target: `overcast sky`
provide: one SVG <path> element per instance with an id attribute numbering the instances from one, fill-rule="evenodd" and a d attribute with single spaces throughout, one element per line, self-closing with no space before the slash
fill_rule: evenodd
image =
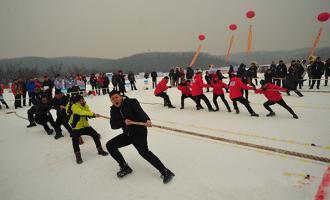
<path id="1" fill-rule="evenodd" d="M 151 51 L 195 51 L 199 43 L 198 34 L 203 33 L 207 36 L 203 44 L 203 51 L 218 55 L 226 54 L 231 32 L 227 29 L 229 24 L 234 23 L 238 25 L 238 29 L 235 33 L 235 41 L 233 53 L 245 51 L 247 44 L 247 35 L 249 22 L 245 17 L 246 10 L 255 10 L 256 16 L 251 23 L 253 24 L 253 50 L 288 50 L 307 47 L 311 46 L 319 28 L 323 26 L 325 30 L 321 39 L 320 46 L 330 46 L 330 20 L 324 24 L 317 23 L 316 16 L 321 12 L 330 12 L 330 0 L 0 0 L 0 58 L 31 56 L 56 57 L 63 56 L 72 56 L 116 58 L 129 56 L 133 54 Z"/>

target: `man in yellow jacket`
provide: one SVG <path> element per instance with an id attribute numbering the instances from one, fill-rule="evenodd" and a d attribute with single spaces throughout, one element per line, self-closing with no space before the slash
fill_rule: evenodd
<path id="1" fill-rule="evenodd" d="M 83 97 L 80 95 L 78 95 L 73 97 L 73 104 L 69 103 L 67 107 L 67 112 L 70 116 L 70 118 L 69 122 L 73 130 L 72 142 L 74 151 L 76 157 L 76 161 L 79 165 L 83 162 L 80 151 L 79 144 L 79 137 L 82 135 L 88 135 L 92 137 L 95 143 L 99 155 L 105 156 L 109 154 L 108 153 L 104 151 L 101 145 L 100 139 L 100 135 L 90 126 L 88 122 L 88 118 L 100 117 L 99 116 L 101 115 L 91 112 Z"/>

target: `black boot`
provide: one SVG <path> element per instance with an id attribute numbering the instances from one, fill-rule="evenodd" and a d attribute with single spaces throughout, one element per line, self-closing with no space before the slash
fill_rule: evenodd
<path id="1" fill-rule="evenodd" d="M 34 122 L 30 122 L 30 124 L 26 127 L 28 128 L 33 127 L 38 125 Z"/>
<path id="2" fill-rule="evenodd" d="M 259 115 L 255 113 L 251 113 L 251 116 L 254 117 L 259 117 Z"/>
<path id="3" fill-rule="evenodd" d="M 168 105 L 168 108 L 176 108 L 172 105 Z"/>
<path id="4" fill-rule="evenodd" d="M 109 154 L 107 152 L 103 150 L 102 146 L 100 146 L 96 149 L 98 150 L 98 154 L 103 156 L 107 156 Z"/>
<path id="5" fill-rule="evenodd" d="M 132 173 L 133 170 L 125 163 L 126 164 L 124 164 L 120 167 L 120 171 L 117 172 L 117 177 L 120 178 L 121 178 L 131 173 Z"/>
<path id="6" fill-rule="evenodd" d="M 239 114 L 240 113 L 239 109 L 236 109 L 236 114 Z"/>
<path id="7" fill-rule="evenodd" d="M 48 131 L 47 129 L 47 134 L 50 135 L 52 135 L 54 131 L 53 129 L 49 129 Z"/>
<path id="8" fill-rule="evenodd" d="M 81 158 L 81 153 L 79 152 L 75 152 L 76 160 L 77 164 L 79 164 L 83 163 L 82 156 Z"/>
<path id="9" fill-rule="evenodd" d="M 168 169 L 165 168 L 163 172 L 162 171 L 161 175 L 162 173 L 161 178 L 163 178 L 163 183 L 166 184 L 172 180 L 175 175 L 175 174 Z"/>
<path id="10" fill-rule="evenodd" d="M 298 116 L 295 114 L 293 114 L 293 118 L 298 119 Z"/>
<path id="11" fill-rule="evenodd" d="M 271 112 L 265 116 L 268 116 L 266 117 L 275 116 L 275 112 Z"/>
<path id="12" fill-rule="evenodd" d="M 62 137 L 64 137 L 61 132 L 57 132 L 54 137 L 56 140 Z"/>

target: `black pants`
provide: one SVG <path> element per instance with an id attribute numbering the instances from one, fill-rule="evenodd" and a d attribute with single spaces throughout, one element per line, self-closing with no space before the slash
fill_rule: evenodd
<path id="1" fill-rule="evenodd" d="M 202 94 L 198 96 L 195 96 L 196 101 L 197 105 L 201 105 L 201 100 L 203 100 L 207 106 L 209 110 L 213 110 L 212 106 L 210 102 L 207 97 L 203 94 Z"/>
<path id="2" fill-rule="evenodd" d="M 21 94 L 16 94 L 15 96 L 15 100 L 14 105 L 15 109 L 19 107 L 22 107 L 21 98 Z"/>
<path id="3" fill-rule="evenodd" d="M 157 80 L 152 80 L 152 88 L 155 88 L 157 84 Z"/>
<path id="4" fill-rule="evenodd" d="M 280 79 L 276 79 L 276 85 L 280 86 L 281 88 L 281 84 L 283 87 L 283 82 L 284 78 Z"/>
<path id="5" fill-rule="evenodd" d="M 285 101 L 283 99 L 277 102 L 274 102 L 268 101 L 263 104 L 266 109 L 270 112 L 274 112 L 273 111 L 270 107 L 270 105 L 278 104 L 285 108 L 287 110 L 293 115 L 295 114 L 291 107 L 287 105 Z"/>
<path id="6" fill-rule="evenodd" d="M 5 104 L 6 108 L 9 108 L 8 104 L 6 103 L 4 99 L 0 97 L 0 101 L 4 106 Z M 0 94 L 0 96 L 1 96 L 1 95 Z"/>
<path id="7" fill-rule="evenodd" d="M 55 122 L 59 129 L 61 130 L 61 127 L 62 125 L 66 128 L 70 135 L 71 138 L 73 134 L 73 131 L 70 125 L 69 124 L 69 119 L 65 116 L 58 115 L 56 120 Z"/>
<path id="8" fill-rule="evenodd" d="M 102 91 L 103 95 L 105 95 L 109 93 L 110 93 L 109 88 L 108 86 L 103 86 Z"/>
<path id="9" fill-rule="evenodd" d="M 213 102 L 216 108 L 216 110 L 219 110 L 219 107 L 217 102 L 217 98 L 220 96 L 221 99 L 225 105 L 228 111 L 231 110 L 229 105 L 226 99 L 225 98 L 224 94 L 220 94 L 220 95 L 213 94 Z"/>
<path id="10" fill-rule="evenodd" d="M 295 89 L 296 90 L 289 90 L 288 89 L 287 94 L 290 95 L 290 91 L 293 91 L 300 97 L 304 96 L 303 95 L 299 90 Z"/>
<path id="11" fill-rule="evenodd" d="M 29 102 L 29 106 L 33 105 L 31 104 L 35 105 L 36 104 L 35 93 L 36 92 L 28 92 L 29 97 L 29 101 L 27 102 Z"/>
<path id="12" fill-rule="evenodd" d="M 196 103 L 196 107 L 198 107 L 198 105 L 195 98 L 192 97 L 192 95 L 188 95 L 190 96 L 183 94 L 182 93 L 181 100 L 181 108 L 184 108 L 184 101 L 186 98 L 190 98 Z"/>
<path id="13" fill-rule="evenodd" d="M 135 147 L 139 154 L 152 165 L 162 173 L 165 168 L 165 167 L 158 157 L 151 152 L 148 148 L 147 135 L 147 133 L 135 133 L 137 134 L 132 133 L 133 135 L 134 136 L 129 136 L 123 133 L 113 138 L 113 139 L 107 142 L 106 146 L 110 154 L 117 162 L 120 166 L 123 166 L 126 162 L 122 155 L 119 151 L 119 148 L 127 146 L 131 144 Z"/>
<path id="14" fill-rule="evenodd" d="M 169 96 L 164 92 L 161 93 L 155 96 L 160 97 L 164 99 L 164 106 L 172 106 Z"/>
<path id="15" fill-rule="evenodd" d="M 79 141 L 79 137 L 82 135 L 87 135 L 92 137 L 97 148 L 101 146 L 100 137 L 98 133 L 91 127 L 86 127 L 81 129 L 73 130 L 72 141 L 73 149 L 75 153 L 80 152 Z"/>
<path id="16" fill-rule="evenodd" d="M 237 97 L 239 98 L 232 99 L 234 108 L 235 110 L 239 110 L 238 105 L 237 107 L 237 102 L 239 102 L 245 106 L 250 114 L 254 113 L 253 109 L 251 107 L 248 102 L 248 100 L 247 100 L 243 97 Z"/>
<path id="17" fill-rule="evenodd" d="M 310 88 L 313 89 L 313 88 L 315 84 L 316 81 L 317 83 L 317 88 L 318 90 L 320 85 L 321 79 L 320 81 L 321 77 L 313 77 L 312 83 Z M 319 80 L 316 80 L 317 79 Z"/>
<path id="18" fill-rule="evenodd" d="M 136 86 L 134 82 L 130 82 L 132 92 L 133 90 L 137 90 Z"/>
<path id="19" fill-rule="evenodd" d="M 25 90 L 22 95 L 22 98 L 23 106 L 26 106 L 26 99 L 27 93 Z"/>
<path id="20" fill-rule="evenodd" d="M 325 76 L 325 85 L 323 86 L 327 86 L 328 82 L 328 77 L 330 76 L 326 75 Z"/>
<path id="21" fill-rule="evenodd" d="M 116 90 L 117 92 L 118 88 L 118 84 L 111 83 L 113 84 L 113 90 Z"/>
<path id="22" fill-rule="evenodd" d="M 54 129 L 56 133 L 61 133 L 61 129 L 59 127 L 55 122 L 51 114 L 49 113 L 48 113 L 49 115 L 41 117 L 36 116 L 36 117 L 35 121 L 39 124 L 43 126 L 44 129 L 47 133 L 50 129 L 50 128 L 47 123 L 49 122 Z"/>

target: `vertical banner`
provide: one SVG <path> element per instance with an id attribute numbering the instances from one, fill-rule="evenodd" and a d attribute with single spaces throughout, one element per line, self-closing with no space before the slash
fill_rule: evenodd
<path id="1" fill-rule="evenodd" d="M 249 27 L 248 40 L 248 46 L 246 52 L 247 56 L 250 52 L 251 54 L 252 46 L 252 27 L 251 23 Z"/>
<path id="2" fill-rule="evenodd" d="M 199 45 L 199 46 L 196 51 L 189 66 L 190 67 L 192 67 L 196 61 L 201 51 L 202 47 L 202 45 Z"/>
<path id="3" fill-rule="evenodd" d="M 232 34 L 229 45 L 226 57 L 226 64 L 230 63 L 229 62 L 230 57 L 230 53 L 234 40 L 234 35 Z"/>

